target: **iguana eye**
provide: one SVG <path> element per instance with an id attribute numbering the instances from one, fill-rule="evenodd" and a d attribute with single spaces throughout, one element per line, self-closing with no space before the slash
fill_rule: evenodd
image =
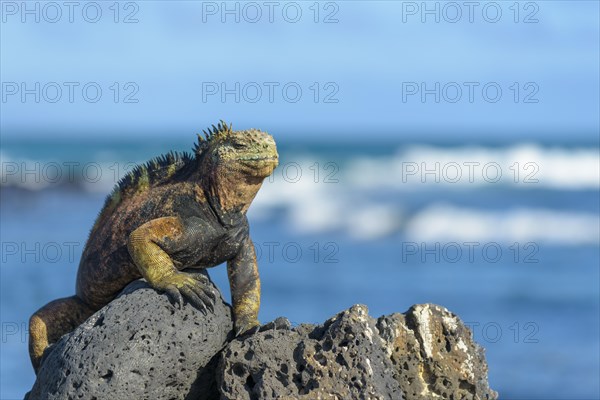
<path id="1" fill-rule="evenodd" d="M 232 147 L 234 147 L 236 149 L 241 149 L 245 146 L 243 144 L 234 142 L 233 144 L 232 142 Z"/>

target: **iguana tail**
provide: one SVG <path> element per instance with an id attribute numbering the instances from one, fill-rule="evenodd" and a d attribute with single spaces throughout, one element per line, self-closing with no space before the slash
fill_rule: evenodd
<path id="1" fill-rule="evenodd" d="M 36 374 L 40 368 L 43 354 L 47 347 L 59 340 L 61 336 L 72 331 L 94 313 L 96 312 L 75 295 L 70 297 L 64 298 L 52 301 L 34 313 L 29 322 L 29 351 L 32 364 Z"/>

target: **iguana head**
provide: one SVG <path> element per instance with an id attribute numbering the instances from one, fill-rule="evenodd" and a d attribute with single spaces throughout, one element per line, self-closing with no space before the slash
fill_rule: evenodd
<path id="1" fill-rule="evenodd" d="M 263 181 L 267 177 L 271 174 L 278 164 L 278 155 L 275 142 L 272 136 L 262 131 L 255 129 L 235 131 L 222 121 L 217 125 L 204 132 L 204 137 L 198 134 L 198 142 L 195 148 L 196 157 L 200 160 L 200 168 L 210 176 L 210 189 L 218 198 L 224 208 L 240 205 L 243 209 L 247 209 Z"/>
<path id="2" fill-rule="evenodd" d="M 198 134 L 198 142 L 195 148 L 196 155 L 204 158 L 206 163 L 212 168 L 223 174 L 237 174 L 241 178 L 264 178 L 270 175 L 278 164 L 278 155 L 274 139 L 271 135 L 256 129 L 233 131 L 230 126 L 221 121 L 217 126 L 213 126 L 208 132 L 204 131 L 204 137 Z"/>

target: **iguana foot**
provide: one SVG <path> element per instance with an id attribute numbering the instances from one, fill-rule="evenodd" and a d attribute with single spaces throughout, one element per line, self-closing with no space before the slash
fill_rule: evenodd
<path id="1" fill-rule="evenodd" d="M 189 275 L 198 281 L 205 285 L 212 285 L 212 282 L 206 270 L 202 270 L 192 269 L 191 268 L 183 271 L 182 272 Z"/>
<path id="2" fill-rule="evenodd" d="M 162 278 L 159 282 L 153 284 L 154 287 L 167 293 L 171 301 L 179 306 L 180 310 L 183 305 L 183 298 L 206 315 L 207 309 L 214 313 L 214 303 L 216 300 L 216 295 L 213 290 L 209 285 L 210 282 L 204 274 L 192 274 L 181 272 L 176 272 Z M 206 279 L 201 279 L 198 275 L 200 275 Z"/>
<path id="3" fill-rule="evenodd" d="M 250 323 L 242 324 L 236 323 L 235 330 L 234 335 L 235 333 L 235 337 L 249 335 L 259 332 L 260 327 L 260 323 L 256 320 L 255 323 Z"/>

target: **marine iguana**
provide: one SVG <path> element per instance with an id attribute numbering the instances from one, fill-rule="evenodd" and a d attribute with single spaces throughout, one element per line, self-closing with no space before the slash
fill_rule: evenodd
<path id="1" fill-rule="evenodd" d="M 212 309 L 216 296 L 206 284 L 209 278 L 203 273 L 180 272 L 188 268 L 203 269 L 227 262 L 227 271 L 232 295 L 234 326 L 237 335 L 259 325 L 257 318 L 260 302 L 260 284 L 254 247 L 250 237 L 246 212 L 266 177 L 270 175 L 278 164 L 278 155 L 274 139 L 269 134 L 255 129 L 236 131 L 222 121 L 197 139 L 193 154 L 171 152 L 136 167 L 118 183 L 108 197 L 92 228 L 82 254 L 77 274 L 76 295 L 52 301 L 34 313 L 29 322 L 29 351 L 34 370 L 38 371 L 44 350 L 63 335 L 73 330 L 95 312 L 114 299 L 127 284 L 143 276 L 155 289 L 165 292 L 173 302 L 181 307 L 184 298 L 200 310 Z"/>

